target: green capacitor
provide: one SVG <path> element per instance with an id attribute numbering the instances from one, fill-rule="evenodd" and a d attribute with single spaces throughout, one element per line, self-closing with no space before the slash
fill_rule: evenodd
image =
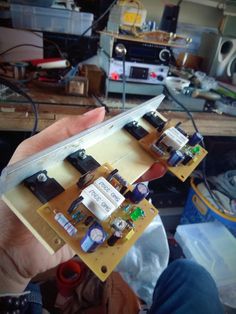
<path id="1" fill-rule="evenodd" d="M 138 207 L 130 214 L 130 218 L 134 221 L 137 221 L 140 217 L 144 217 L 145 216 L 145 212 L 140 208 Z"/>
<path id="2" fill-rule="evenodd" d="M 194 154 L 199 154 L 200 152 L 200 146 L 195 146 L 195 147 L 191 149 L 191 152 Z"/>

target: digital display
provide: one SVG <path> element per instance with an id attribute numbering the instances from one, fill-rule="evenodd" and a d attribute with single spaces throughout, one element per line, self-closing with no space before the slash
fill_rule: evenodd
<path id="1" fill-rule="evenodd" d="M 130 45 L 128 54 L 129 52 L 130 58 L 132 55 L 132 58 L 138 60 L 138 59 L 143 60 L 145 57 L 145 60 L 154 60 L 157 58 L 158 52 L 157 54 L 157 49 L 153 47 L 149 47 L 141 46 L 135 45 L 137 46 L 131 46 Z"/>
<path id="2" fill-rule="evenodd" d="M 161 64 L 168 65 L 169 63 L 169 57 L 168 60 L 164 60 L 160 59 L 160 55 L 161 51 L 165 50 L 170 51 L 170 48 L 163 45 L 153 44 L 123 40 L 119 39 L 114 41 L 113 49 L 113 53 L 112 55 L 115 59 L 122 60 L 122 56 L 121 58 L 116 52 L 115 49 L 118 44 L 123 44 L 125 47 L 127 51 L 125 58 L 127 62 L 128 61 L 141 62 L 151 64 Z"/>
<path id="3" fill-rule="evenodd" d="M 128 77 L 136 79 L 142 79 L 144 80 L 148 78 L 149 70 L 148 68 L 138 67 L 133 67 L 133 65 L 130 69 L 130 76 Z"/>

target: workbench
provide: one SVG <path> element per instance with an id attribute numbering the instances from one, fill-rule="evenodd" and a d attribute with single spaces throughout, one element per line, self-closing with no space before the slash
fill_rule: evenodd
<path id="1" fill-rule="evenodd" d="M 82 114 L 91 109 L 101 105 L 95 98 L 89 97 L 68 96 L 59 90 L 49 90 L 35 87 L 28 91 L 29 94 L 38 106 L 39 117 L 38 130 L 42 130 L 63 117 L 70 115 L 75 115 Z M 31 131 L 34 121 L 31 105 L 21 98 L 16 96 L 12 96 L 11 99 L 1 100 L 0 107 L 0 131 Z M 201 133 L 206 136 L 228 136 L 232 137 L 236 136 L 236 117 L 223 115 L 211 112 L 192 112 L 193 117 Z M 193 126 L 191 121 L 186 113 L 182 111 L 177 111 L 175 106 L 170 110 L 165 109 L 165 100 L 158 109 L 167 119 L 171 119 L 177 123 L 181 121 L 184 129 L 188 134 L 194 132 Z M 121 113 L 121 97 L 118 96 L 115 98 L 102 99 L 108 105 L 110 110 L 107 114 L 107 118 L 115 115 Z M 127 99 L 127 109 L 140 104 L 145 101 L 142 97 L 134 99 Z"/>

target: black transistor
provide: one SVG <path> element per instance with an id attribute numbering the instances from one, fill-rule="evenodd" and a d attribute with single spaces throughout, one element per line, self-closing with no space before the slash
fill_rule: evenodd
<path id="1" fill-rule="evenodd" d="M 94 223 L 94 217 L 90 216 L 89 216 L 85 219 L 84 224 L 85 226 L 89 226 L 93 221 Z"/>
<path id="2" fill-rule="evenodd" d="M 79 197 L 71 203 L 70 207 L 68 208 L 67 213 L 70 214 L 76 209 L 78 208 L 78 207 L 82 202 L 84 198 L 82 197 L 84 196 L 81 196 Z"/>
<path id="3" fill-rule="evenodd" d="M 84 174 L 90 171 L 92 171 L 99 167 L 101 165 L 91 156 L 86 154 L 84 149 L 81 149 L 69 155 L 66 159 L 82 174 Z"/>
<path id="4" fill-rule="evenodd" d="M 48 171 L 45 170 L 38 172 L 31 176 L 25 179 L 24 182 L 25 186 L 29 188 L 32 193 L 43 203 L 46 203 L 64 191 L 64 189 L 54 178 L 50 178 L 47 176 L 47 172 Z"/>
<path id="5" fill-rule="evenodd" d="M 164 120 L 163 120 L 153 112 L 148 112 L 150 113 L 147 113 L 142 117 L 148 122 L 160 132 L 162 131 L 166 123 Z"/>
<path id="6" fill-rule="evenodd" d="M 133 121 L 129 123 L 124 126 L 124 129 L 127 131 L 138 140 L 142 139 L 144 137 L 149 134 L 141 125 L 140 127 L 136 121 Z"/>
<path id="7" fill-rule="evenodd" d="M 111 171 L 107 177 L 107 181 L 110 182 L 115 175 L 116 174 L 118 173 L 118 169 L 115 169 Z"/>

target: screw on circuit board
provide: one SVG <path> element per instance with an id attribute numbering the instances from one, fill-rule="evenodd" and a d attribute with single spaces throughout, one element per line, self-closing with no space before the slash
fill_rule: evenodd
<path id="1" fill-rule="evenodd" d="M 37 179 L 38 182 L 42 183 L 47 181 L 47 177 L 45 173 L 41 172 L 43 173 L 38 174 Z"/>
<path id="2" fill-rule="evenodd" d="M 78 157 L 81 159 L 85 159 L 87 156 L 84 149 L 81 149 L 78 153 Z"/>

